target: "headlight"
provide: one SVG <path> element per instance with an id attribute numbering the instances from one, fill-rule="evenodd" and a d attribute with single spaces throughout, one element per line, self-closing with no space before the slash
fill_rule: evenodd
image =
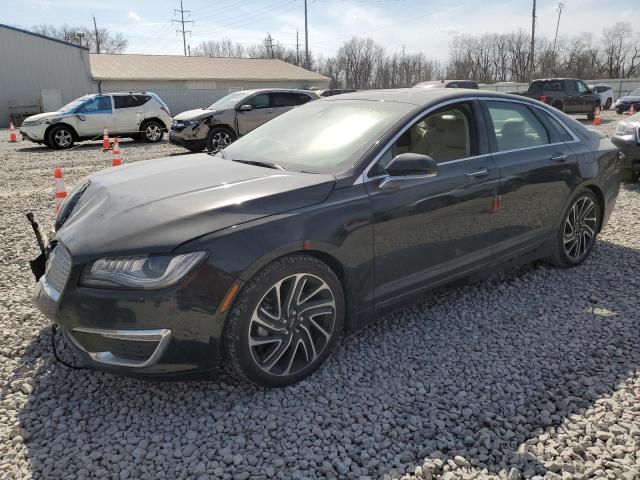
<path id="1" fill-rule="evenodd" d="M 635 133 L 635 128 L 634 126 L 627 123 L 619 122 L 616 129 L 615 135 L 617 136 L 634 135 Z"/>
<path id="2" fill-rule="evenodd" d="M 205 251 L 171 255 L 155 255 L 112 258 L 101 258 L 85 268 L 80 279 L 80 286 L 98 288 L 127 289 L 157 289 L 172 286 L 181 280 L 203 262 L 207 255 Z"/>
<path id="3" fill-rule="evenodd" d="M 28 122 L 28 125 L 31 126 L 36 126 L 40 125 L 47 124 L 49 123 L 51 119 L 47 118 L 43 119 L 42 119 L 31 122 Z"/>

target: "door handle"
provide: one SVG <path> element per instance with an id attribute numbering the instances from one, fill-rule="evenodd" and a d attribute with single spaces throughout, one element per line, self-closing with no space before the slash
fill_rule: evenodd
<path id="1" fill-rule="evenodd" d="M 470 178 L 478 178 L 486 176 L 490 173 L 489 169 L 485 168 L 482 169 L 477 171 L 466 173 L 466 176 Z"/>
<path id="2" fill-rule="evenodd" d="M 567 160 L 567 155 L 565 154 L 558 154 L 560 155 L 555 155 L 551 157 L 551 159 L 552 161 L 563 162 Z"/>

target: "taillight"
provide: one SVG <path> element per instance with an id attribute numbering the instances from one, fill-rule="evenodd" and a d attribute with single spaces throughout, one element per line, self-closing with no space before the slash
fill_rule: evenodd
<path id="1" fill-rule="evenodd" d="M 540 95 L 538 98 L 538 100 L 544 103 L 546 103 L 548 97 L 544 95 Z"/>

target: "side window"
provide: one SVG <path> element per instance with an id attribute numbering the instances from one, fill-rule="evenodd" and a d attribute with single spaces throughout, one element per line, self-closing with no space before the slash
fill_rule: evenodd
<path id="1" fill-rule="evenodd" d="M 430 156 L 439 163 L 464 158 L 476 154 L 475 128 L 473 122 L 472 110 L 466 103 L 454 106 L 448 106 L 444 109 L 430 114 L 415 123 L 400 136 L 391 147 L 384 153 L 380 159 L 369 172 L 369 177 L 383 175 L 388 164 L 396 156 L 403 153 L 418 153 Z"/>
<path id="2" fill-rule="evenodd" d="M 547 131 L 542 124 L 529 109 L 526 105 L 515 103 L 499 101 L 487 101 L 486 104 L 495 134 L 496 143 L 498 151 L 505 151 L 531 147 L 542 145 L 550 143 Z"/>
<path id="3" fill-rule="evenodd" d="M 565 82 L 567 94 L 572 95 L 576 95 L 578 92 L 577 87 L 577 83 L 578 82 L 570 80 L 565 81 Z"/>
<path id="4" fill-rule="evenodd" d="M 297 94 L 297 104 L 300 105 L 304 104 L 310 101 L 311 99 L 312 98 L 308 95 L 304 94 Z"/>
<path id="5" fill-rule="evenodd" d="M 269 103 L 269 94 L 265 93 L 257 94 L 244 103 L 250 105 L 255 109 L 269 108 L 270 104 Z"/>
<path id="6" fill-rule="evenodd" d="M 275 92 L 271 94 L 271 103 L 273 108 L 289 107 L 298 105 L 298 101 L 297 96 L 299 94 L 284 92 Z"/>
<path id="7" fill-rule="evenodd" d="M 114 95 L 114 104 L 116 109 L 129 108 L 133 107 L 135 102 L 134 101 L 133 97 L 128 95 Z"/>
<path id="8" fill-rule="evenodd" d="M 589 89 L 586 84 L 580 81 L 577 81 L 577 87 L 580 94 L 587 94 L 589 91 Z"/>
<path id="9" fill-rule="evenodd" d="M 572 141 L 573 138 L 563 125 L 550 114 L 540 109 L 535 109 L 536 114 L 541 118 L 547 129 L 552 135 L 554 137 L 553 141 L 565 142 Z"/>
<path id="10" fill-rule="evenodd" d="M 109 113 L 112 111 L 111 102 L 111 98 L 108 96 L 103 96 L 101 97 L 97 97 L 89 101 L 83 105 L 79 111 L 81 113 Z"/>

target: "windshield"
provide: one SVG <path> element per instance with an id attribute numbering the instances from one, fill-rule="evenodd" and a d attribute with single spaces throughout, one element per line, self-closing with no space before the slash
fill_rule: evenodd
<path id="1" fill-rule="evenodd" d="M 640 88 L 636 88 L 627 94 L 629 96 L 640 96 Z"/>
<path id="2" fill-rule="evenodd" d="M 305 104 L 275 118 L 236 141 L 224 150 L 225 157 L 235 160 L 256 161 L 264 161 L 279 165 L 288 170 L 334 174 L 346 171 L 359 161 L 362 156 L 395 124 L 404 116 L 415 108 L 416 105 L 394 102 L 351 100 L 337 100 L 327 101 L 321 100 Z"/>
<path id="3" fill-rule="evenodd" d="M 230 94 L 218 100 L 207 108 L 209 110 L 224 110 L 234 108 L 237 103 L 244 98 L 248 96 L 248 92 L 244 91 L 239 91 Z"/>
<path id="4" fill-rule="evenodd" d="M 74 110 L 83 104 L 89 97 L 82 97 L 80 98 L 75 100 L 61 107 L 58 111 L 61 112 L 70 112 Z"/>

